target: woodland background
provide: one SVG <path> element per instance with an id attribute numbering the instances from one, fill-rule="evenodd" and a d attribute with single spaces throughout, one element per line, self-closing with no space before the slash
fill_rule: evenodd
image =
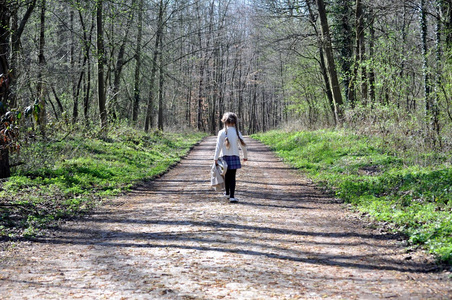
<path id="1" fill-rule="evenodd" d="M 213 133 L 221 126 L 219 117 L 225 110 L 239 113 L 244 133 L 249 134 L 270 129 L 284 123 L 298 122 L 309 128 L 340 126 L 386 135 L 395 135 L 411 143 L 450 149 L 451 144 L 452 104 L 451 70 L 452 24 L 452 2 L 448 0 L 403 0 L 399 1 L 333 0 L 328 1 L 270 0 L 183 0 L 119 0 L 75 1 L 37 0 L 0 0 L 0 66 L 2 97 L 0 108 L 3 116 L 1 147 L 6 162 L 6 151 L 17 148 L 16 125 L 45 134 L 46 128 L 61 122 L 65 124 L 101 125 L 107 131 L 109 123 L 120 121 L 147 131 L 151 128 L 192 128 Z M 34 115 L 34 119 L 23 120 L 25 115 Z M 1 174 L 8 173 L 3 165 Z"/>

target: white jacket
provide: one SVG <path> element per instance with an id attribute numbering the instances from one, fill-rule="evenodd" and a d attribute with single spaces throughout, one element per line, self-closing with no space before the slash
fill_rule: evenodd
<path id="1" fill-rule="evenodd" d="M 240 144 L 240 141 L 237 135 L 236 127 L 226 127 L 220 130 L 218 134 L 216 147 L 214 159 L 216 160 L 222 156 L 240 156 L 239 153 L 240 147 L 243 152 L 244 159 L 247 159 L 247 147 Z M 227 136 L 229 141 L 230 145 L 229 149 L 226 148 L 225 140 Z M 240 136 L 243 140 L 243 137 L 239 131 Z M 227 131 L 227 135 L 226 134 Z"/>
<path id="2" fill-rule="evenodd" d="M 220 158 L 218 161 L 218 164 L 213 163 L 211 171 L 211 187 L 215 189 L 216 191 L 220 191 L 225 188 L 224 187 L 224 177 L 227 171 L 227 167 L 228 167 L 227 163 Z"/>

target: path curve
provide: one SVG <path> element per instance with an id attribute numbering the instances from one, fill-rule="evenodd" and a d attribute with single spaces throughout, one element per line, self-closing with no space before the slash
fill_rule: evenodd
<path id="1" fill-rule="evenodd" d="M 0 299 L 344 299 L 380 299 L 384 298 L 407 299 L 452 299 L 452 283 L 448 274 L 428 272 L 434 266 L 426 256 L 406 252 L 397 237 L 367 228 L 361 220 L 316 188 L 300 174 L 284 165 L 261 143 L 248 139 L 250 159 L 238 173 L 238 195 L 240 202 L 236 204 L 229 203 L 209 187 L 210 166 L 214 149 L 215 137 L 208 137 L 199 145 L 175 168 L 160 178 L 112 201 L 93 214 L 77 221 L 67 223 L 48 237 L 31 242 L 21 242 L 1 248 Z"/>

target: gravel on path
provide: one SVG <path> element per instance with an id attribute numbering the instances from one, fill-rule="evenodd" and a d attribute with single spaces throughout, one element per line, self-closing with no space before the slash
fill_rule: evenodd
<path id="1" fill-rule="evenodd" d="M 210 188 L 210 173 L 216 137 L 208 137 L 201 143 L 176 167 L 160 178 L 138 187 L 128 194 L 110 201 L 93 213 L 79 220 L 68 222 L 47 236 L 30 241 L 0 243 L 0 299 L 387 299 L 452 299 L 452 283 L 449 273 L 432 271 L 435 266 L 430 257 L 421 252 L 408 253 L 397 236 L 369 228 L 363 220 L 309 182 L 298 172 L 287 167 L 264 145 L 248 138 L 249 159 L 238 172 L 237 203 L 231 203 Z"/>

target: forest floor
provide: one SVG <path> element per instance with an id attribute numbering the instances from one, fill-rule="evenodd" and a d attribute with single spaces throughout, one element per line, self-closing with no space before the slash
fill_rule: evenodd
<path id="1" fill-rule="evenodd" d="M 160 178 L 140 186 L 126 195 L 113 199 L 90 215 L 66 223 L 42 237 L 31 240 L 0 243 L 0 299 L 273 299 L 380 299 L 384 298 L 407 299 L 452 299 L 452 280 L 449 271 L 439 271 L 432 258 L 421 251 L 407 252 L 402 238 L 377 228 L 313 185 L 298 172 L 287 167 L 259 142 L 249 139 L 249 160 L 238 173 L 238 191 L 239 203 L 230 203 L 210 188 L 210 174 L 215 138 L 210 136 L 201 143 L 176 167 Z"/>

